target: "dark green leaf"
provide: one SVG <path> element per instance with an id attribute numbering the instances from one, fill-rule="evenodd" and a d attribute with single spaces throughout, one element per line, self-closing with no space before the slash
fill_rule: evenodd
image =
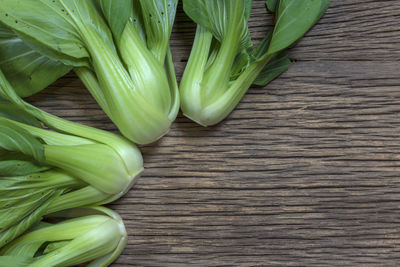
<path id="1" fill-rule="evenodd" d="M 27 44 L 43 54 L 53 59 L 62 61 L 66 64 L 75 66 L 87 65 L 88 54 L 86 50 L 83 42 L 80 38 L 73 21 L 66 11 L 60 0 L 55 1 L 49 0 L 0 0 L 0 20 L 10 28 L 16 31 L 24 41 Z"/>
<path id="2" fill-rule="evenodd" d="M 133 12 L 133 4 L 138 1 L 128 0 L 120 1 L 110 0 L 97 0 L 99 3 L 103 14 L 107 21 L 117 43 L 119 41 L 127 23 L 128 23 L 131 18 L 134 19 Z"/>
<path id="3" fill-rule="evenodd" d="M 146 36 L 142 14 L 140 4 L 140 2 L 136 0 L 119 1 L 109 0 L 96 0 L 99 4 L 101 11 L 107 22 L 113 34 L 115 42 L 118 47 L 121 40 L 123 33 L 126 32 L 128 24 L 133 24 L 134 28 L 145 44 L 146 42 Z"/>
<path id="4" fill-rule="evenodd" d="M 14 123 L 9 120 L 0 117 L 0 147 L 6 150 L 11 151 L 20 152 L 24 154 L 32 157 L 36 160 L 40 162 L 44 161 L 44 148 L 41 142 L 26 130 L 18 126 Z"/>
<path id="5" fill-rule="evenodd" d="M 74 0 L 0 0 L 0 20 L 19 35 L 26 44 L 42 54 L 52 59 L 60 61 L 68 65 L 75 66 L 89 66 L 89 56 L 85 45 L 90 42 L 93 34 L 97 34 L 96 38 L 101 38 L 113 50 L 113 45 L 111 33 L 91 0 L 84 1 Z"/>
<path id="6" fill-rule="evenodd" d="M 188 0 L 183 0 L 183 7 L 184 11 L 194 22 L 211 31 L 212 29 L 212 25 L 210 24 L 210 20 L 209 16 L 212 15 L 207 12 L 207 6 L 206 6 L 208 2 L 205 0 L 194 1 Z"/>
<path id="7" fill-rule="evenodd" d="M 247 53 L 249 52 L 245 50 L 242 50 L 242 51 L 236 58 L 234 63 L 232 67 L 231 74 L 230 80 L 235 80 L 249 65 L 251 61 L 251 54 Z"/>
<path id="8" fill-rule="evenodd" d="M 55 200 L 64 192 L 69 191 L 75 187 L 79 186 L 81 182 L 70 177 L 62 173 L 55 171 L 47 171 L 21 176 L 0 177 L 0 247 L 13 239 L 26 230 L 32 225 L 37 222 L 47 213 L 47 209 L 51 203 Z"/>
<path id="9" fill-rule="evenodd" d="M 1 99 L 1 96 L 0 98 L 0 117 L 4 117 L 19 122 L 37 127 L 42 127 L 38 120 L 34 117 L 19 107 L 17 105 Z"/>
<path id="10" fill-rule="evenodd" d="M 145 44 L 146 42 L 146 35 L 143 16 L 141 9 L 140 2 L 136 0 L 133 3 L 132 15 L 131 24 L 132 22 L 137 32 Z"/>
<path id="11" fill-rule="evenodd" d="M 147 45 L 150 50 L 155 54 L 158 59 L 164 61 L 169 43 L 169 40 L 172 29 L 173 23 L 175 16 L 177 5 L 178 0 L 139 0 L 141 7 L 142 14 L 146 35 Z"/>
<path id="12" fill-rule="evenodd" d="M 3 230 L 13 225 L 17 224 L 22 218 L 27 216 L 34 210 L 38 208 L 44 204 L 53 194 L 56 190 L 45 190 L 41 189 L 37 190 L 12 190 L 8 191 L 7 187 L 11 189 L 12 185 L 7 185 L 8 181 L 4 181 L 2 177 L 0 180 L 0 185 L 7 186 L 0 191 L 3 194 L 0 198 L 0 229 Z"/>
<path id="13" fill-rule="evenodd" d="M 87 0 L 83 1 L 79 0 L 50 0 L 53 2 L 60 2 L 62 9 L 67 14 L 67 18 L 73 18 L 74 26 L 77 32 L 79 32 L 79 36 L 87 46 L 92 47 L 87 50 L 92 50 L 96 45 L 95 40 L 101 39 L 103 45 L 102 49 L 108 49 L 116 51 L 111 31 L 96 7 L 93 0 Z M 96 38 L 92 38 L 93 35 L 96 35 Z M 50 1 L 48 0 L 40 0 L 43 1 Z"/>
<path id="14" fill-rule="evenodd" d="M 257 48 L 252 51 L 252 56 L 254 59 L 255 60 L 260 59 L 260 58 L 265 56 L 268 50 L 271 40 L 273 32 L 271 31 L 269 31 L 257 47 Z"/>
<path id="15" fill-rule="evenodd" d="M 266 0 L 267 9 L 271 12 L 274 12 L 275 13 L 277 9 L 279 1 L 280 0 Z"/>
<path id="16" fill-rule="evenodd" d="M 47 254 L 52 252 L 56 250 L 61 248 L 70 243 L 70 241 L 58 241 L 56 242 L 52 242 L 47 245 L 43 252 L 43 254 Z"/>
<path id="17" fill-rule="evenodd" d="M 33 161 L 30 157 L 20 153 L 7 152 L 0 155 L 0 177 L 9 176 L 16 176 L 27 175 L 33 173 L 41 172 L 49 169 L 49 167 L 41 165 L 37 162 Z"/>
<path id="18" fill-rule="evenodd" d="M 128 23 L 132 23 L 135 27 L 136 31 L 149 48 L 163 64 L 165 58 L 176 11 L 177 4 L 178 0 L 154 0 L 150 1 L 146 0 L 135 0 L 122 1 L 106 0 L 97 0 L 100 4 L 101 9 L 113 33 L 116 43 L 120 41 L 122 35 L 125 30 Z"/>
<path id="19" fill-rule="evenodd" d="M 0 67 L 15 90 L 21 97 L 29 96 L 38 92 L 45 88 L 56 80 L 70 71 L 71 67 L 65 65 L 60 62 L 54 61 L 36 52 L 24 43 L 18 35 L 0 23 Z"/>
<path id="20" fill-rule="evenodd" d="M 274 54 L 289 47 L 306 33 L 322 16 L 328 7 L 329 5 L 329 0 L 281 0 L 276 14 L 277 19 L 270 46 L 268 50 L 268 54 Z"/>
<path id="21" fill-rule="evenodd" d="M 244 0 L 245 8 L 244 13 L 245 11 L 245 20 L 248 21 L 250 17 L 251 13 L 253 0 Z"/>
<path id="22" fill-rule="evenodd" d="M 261 86 L 265 86 L 266 85 L 276 78 L 288 69 L 291 63 L 286 52 L 287 51 L 283 51 L 273 56 L 273 57 L 263 69 L 257 77 L 253 84 Z"/>
<path id="23" fill-rule="evenodd" d="M 23 207 L 18 207 L 18 209 L 2 208 L 0 216 L 0 247 L 4 246 L 16 238 L 28 229 L 33 225 L 41 220 L 43 215 L 45 214 L 49 204 L 51 203 L 51 198 L 56 196 L 53 191 L 53 194 L 49 193 L 51 194 L 35 195 L 37 199 L 28 197 L 26 198 L 24 203 L 29 205 L 27 208 Z M 6 217 L 9 216 L 12 215 L 13 221 Z M 12 211 L 11 215 L 8 211 Z"/>
<path id="24" fill-rule="evenodd" d="M 241 43 L 239 50 L 245 49 L 251 46 L 251 42 L 247 23 L 250 15 L 252 0 L 201 0 L 197 1 L 187 0 L 183 0 L 183 7 L 185 12 L 193 21 L 212 32 L 215 38 L 221 42 L 224 37 L 227 33 L 229 26 L 237 27 L 240 31 Z M 234 12 L 239 10 L 243 13 L 243 17 L 238 17 L 240 20 L 233 21 L 233 16 Z"/>

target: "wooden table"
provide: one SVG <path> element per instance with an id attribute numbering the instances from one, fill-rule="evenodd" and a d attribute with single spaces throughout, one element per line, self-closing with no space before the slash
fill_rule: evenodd
<path id="1" fill-rule="evenodd" d="M 229 118 L 216 127 L 203 128 L 180 116 L 166 137 L 154 144 L 142 148 L 146 170 L 133 189 L 123 198 L 110 206 L 123 216 L 129 235 L 129 244 L 113 266 L 332 266 L 399 266 L 400 248 L 400 0 L 332 0 L 331 7 L 322 20 L 290 53 L 294 62 L 290 70 L 265 88 L 252 88 Z M 70 74 L 29 101 L 63 117 L 107 130 L 116 130 L 75 76 Z M 180 9 L 171 41 L 178 75 L 180 78 L 190 51 L 195 26 L 187 18 Z M 253 37 L 257 43 L 271 24 L 270 17 L 266 15 L 263 1 L 255 0 L 250 26 Z"/>

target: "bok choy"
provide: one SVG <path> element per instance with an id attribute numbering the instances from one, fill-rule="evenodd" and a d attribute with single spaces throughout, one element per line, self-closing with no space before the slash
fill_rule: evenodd
<path id="1" fill-rule="evenodd" d="M 127 240 L 127 234 L 121 217 L 115 212 L 103 207 L 90 207 L 92 208 L 76 209 L 70 210 L 60 213 L 51 215 L 52 219 L 56 219 L 60 222 L 52 223 L 42 221 L 31 230 L 0 250 L 0 266 L 20 267 L 31 266 L 31 267 L 54 266 L 73 266 L 81 264 L 90 267 L 104 267 L 109 265 L 119 256 L 126 244 Z"/>
<path id="2" fill-rule="evenodd" d="M 64 120 L 43 111 L 23 101 L 15 92 L 1 71 L 0 72 L 0 104 L 0 177 L 0 243 L 0 247 L 9 242 L 19 235 L 46 214 L 66 209 L 88 205 L 108 203 L 122 196 L 132 185 L 143 169 L 143 161 L 140 151 L 128 140 L 118 135 Z M 51 129 L 42 128 L 42 124 Z"/>
<path id="3" fill-rule="evenodd" d="M 146 144 L 155 141 L 167 132 L 179 109 L 179 95 L 168 42 L 175 14 L 177 0 L 157 0 L 151 1 L 143 0 L 135 1 L 131 0 L 121 1 L 93 0 L 82 1 L 78 0 L 0 0 L 0 21 L 15 32 L 26 45 L 50 59 L 72 67 L 105 112 L 117 126 L 123 135 L 135 143 Z"/>
<path id="4" fill-rule="evenodd" d="M 308 31 L 318 20 L 329 6 L 329 0 L 267 0 L 267 6 L 271 12 L 275 12 L 276 23 L 274 29 L 270 31 L 258 47 L 254 49 L 250 37 L 248 26 L 252 2 L 251 0 L 183 0 L 183 7 L 185 12 L 197 25 L 195 39 L 189 59 L 180 84 L 181 107 L 184 115 L 204 126 L 214 125 L 223 120 L 235 107 L 252 84 L 264 86 L 289 68 L 290 62 L 286 50 Z"/>

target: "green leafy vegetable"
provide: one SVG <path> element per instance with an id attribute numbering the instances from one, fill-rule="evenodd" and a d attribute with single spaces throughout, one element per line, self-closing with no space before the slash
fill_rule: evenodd
<path id="1" fill-rule="evenodd" d="M 0 96 L 3 100 L 0 105 L 0 243 L 0 247 L 9 242 L 26 230 L 45 215 L 60 210 L 88 205 L 107 203 L 120 197 L 130 188 L 143 169 L 143 161 L 139 150 L 129 141 L 118 135 L 64 120 L 43 111 L 23 101 L 15 92 L 0 70 Z M 53 130 L 43 129 L 38 121 L 39 121 Z M 21 169 L 22 166 L 30 169 Z"/>
<path id="2" fill-rule="evenodd" d="M 75 209 L 52 215 L 54 217 L 62 221 L 55 223 L 48 223 L 43 221 L 32 230 L 22 236 L 0 250 L 0 261 L 2 265 L 7 266 L 19 267 L 30 266 L 34 267 L 49 266 L 72 266 L 84 263 L 93 267 L 107 266 L 113 262 L 120 254 L 125 246 L 127 241 L 127 234 L 121 217 L 116 213 L 103 207 L 93 207 L 84 209 Z"/>
<path id="3" fill-rule="evenodd" d="M 32 49 L 53 60 L 75 67 L 75 71 L 105 112 L 117 126 L 123 135 L 134 142 L 142 144 L 151 143 L 165 134 L 176 116 L 179 106 L 179 94 L 168 46 L 169 39 L 175 14 L 177 0 L 132 1 L 134 0 L 120 1 L 94 0 L 83 1 L 73 0 L 0 0 L 0 21 L 10 28 Z"/>
<path id="4" fill-rule="evenodd" d="M 139 110 L 135 117 L 139 121 L 138 125 L 149 125 L 143 128 L 135 130 L 137 135 L 142 134 L 141 139 L 144 140 L 148 132 L 159 132 L 157 139 L 163 135 L 169 128 L 170 124 L 175 118 L 179 109 L 179 93 L 169 47 L 169 40 L 175 16 L 177 0 L 159 0 L 151 1 L 143 0 L 135 1 L 131 0 L 127 1 L 97 0 L 116 41 L 117 49 L 134 85 L 138 88 L 137 90 L 144 99 L 140 100 L 142 105 L 157 107 L 158 113 L 148 113 L 153 119 L 149 121 L 149 117 L 143 113 L 143 109 Z M 154 138 L 148 141 L 138 143 L 147 143 L 155 140 Z M 145 109 L 150 112 L 150 108 Z"/>
<path id="5" fill-rule="evenodd" d="M 264 86 L 285 71 L 291 65 L 285 50 L 309 30 L 318 20 L 322 16 L 329 4 L 329 0 L 272 0 L 266 2 L 269 11 L 276 11 L 276 24 L 273 31 L 268 34 L 257 48 L 253 48 L 249 35 L 248 22 L 251 5 L 251 1 L 234 0 L 201 0 L 197 1 L 183 0 L 184 10 L 189 17 L 197 23 L 197 28 L 193 47 L 180 85 L 181 107 L 184 115 L 204 126 L 214 125 L 224 119 L 234 108 L 252 84 Z"/>

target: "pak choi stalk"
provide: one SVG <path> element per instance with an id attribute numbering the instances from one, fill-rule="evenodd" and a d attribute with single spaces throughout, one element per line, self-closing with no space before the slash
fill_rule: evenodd
<path id="1" fill-rule="evenodd" d="M 134 84 L 140 89 L 140 93 L 149 102 L 149 106 L 153 106 L 158 107 L 161 112 L 158 117 L 163 119 L 156 123 L 154 127 L 165 128 L 166 130 L 170 126 L 162 122 L 171 122 L 175 119 L 179 109 L 179 93 L 174 70 L 171 53 L 169 46 L 169 40 L 176 12 L 177 0 L 158 0 L 154 1 L 140 0 L 136 1 L 130 0 L 122 2 L 109 0 L 97 0 L 100 6 L 103 14 L 113 34 L 117 49 L 127 69 Z"/>
<path id="2" fill-rule="evenodd" d="M 21 267 L 26 266 L 73 266 L 81 264 L 85 264 L 90 267 L 104 267 L 109 265 L 120 255 L 126 244 L 127 240 L 127 234 L 121 217 L 115 212 L 103 207 L 91 207 L 87 208 L 74 209 L 50 215 L 53 219 L 55 218 L 62 221 L 55 223 L 50 223 L 43 221 L 33 229 L 0 250 L 0 262 L 5 266 Z"/>

